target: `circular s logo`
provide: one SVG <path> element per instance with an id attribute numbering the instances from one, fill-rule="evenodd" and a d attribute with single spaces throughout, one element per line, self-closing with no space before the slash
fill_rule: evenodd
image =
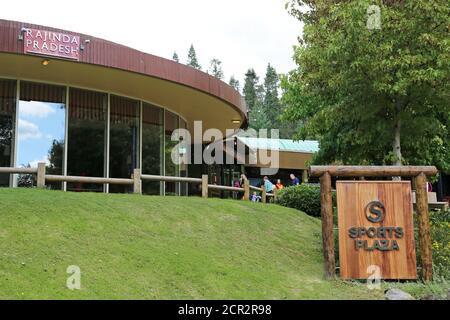
<path id="1" fill-rule="evenodd" d="M 368 203 L 365 209 L 366 218 L 371 222 L 374 223 L 379 223 L 383 221 L 385 216 L 385 208 L 384 204 L 380 201 L 376 200 L 377 201 L 372 201 Z"/>

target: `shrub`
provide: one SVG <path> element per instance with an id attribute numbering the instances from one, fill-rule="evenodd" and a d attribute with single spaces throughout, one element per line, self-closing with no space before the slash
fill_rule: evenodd
<path id="1" fill-rule="evenodd" d="M 433 254 L 433 268 L 436 276 L 448 280 L 450 279 L 450 210 L 445 211 L 438 211 L 430 212 L 430 230 L 433 249 L 432 256 Z"/>
<path id="2" fill-rule="evenodd" d="M 287 187 L 279 191 L 277 199 L 277 203 L 284 206 L 297 209 L 302 211 L 306 213 L 311 216 L 320 217 L 321 213 L 321 199 L 320 186 L 316 184 L 302 184 L 300 185 Z"/>

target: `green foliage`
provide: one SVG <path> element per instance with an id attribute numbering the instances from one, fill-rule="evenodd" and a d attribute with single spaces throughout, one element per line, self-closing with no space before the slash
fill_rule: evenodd
<path id="1" fill-rule="evenodd" d="M 201 70 L 201 66 L 198 61 L 196 54 L 196 52 L 193 45 L 191 45 L 191 46 L 188 53 L 188 57 L 186 65 L 190 66 L 196 69 Z"/>
<path id="2" fill-rule="evenodd" d="M 396 135 L 401 139 L 401 161 L 405 164 L 436 164 L 441 170 L 450 171 L 450 105 L 449 101 L 450 83 L 450 42 L 448 36 L 448 19 L 450 8 L 447 0 L 385 1 L 354 0 L 348 1 L 304 0 L 292 0 L 288 6 L 291 13 L 304 23 L 304 31 L 293 56 L 299 68 L 282 77 L 283 101 L 288 107 L 283 116 L 286 121 L 302 121 L 296 138 L 320 139 L 321 149 L 315 161 L 319 163 L 368 164 L 391 164 L 397 162 L 398 154 L 393 146 Z M 377 5 L 381 10 L 381 29 L 368 28 L 367 23 L 371 17 L 368 9 L 370 5 Z M 300 10 L 301 5 L 307 5 L 310 10 Z"/>
<path id="3" fill-rule="evenodd" d="M 280 100 L 278 90 L 279 92 L 280 84 L 279 77 L 274 67 L 268 64 L 263 84 L 259 84 L 259 78 L 253 69 L 249 69 L 246 74 L 245 83 L 243 91 L 249 111 L 249 127 L 256 130 L 263 129 L 279 129 L 279 138 L 292 138 L 296 130 L 298 122 L 292 123 L 282 122 L 279 115 L 283 113 L 284 107 Z"/>
<path id="4" fill-rule="evenodd" d="M 320 217 L 321 213 L 321 194 L 319 185 L 311 184 L 304 184 L 306 183 L 295 186 L 292 186 L 284 188 L 279 191 L 277 199 L 277 203 L 283 206 L 297 209 L 306 213 L 311 216 Z M 336 197 L 333 193 L 333 199 Z"/>
<path id="5" fill-rule="evenodd" d="M 235 79 L 234 75 L 233 74 L 230 78 L 229 83 L 229 85 L 239 92 L 240 90 L 240 85 L 239 80 Z"/>
<path id="6" fill-rule="evenodd" d="M 172 58 L 172 59 L 177 62 L 179 62 L 179 58 L 177 53 L 175 51 Z"/>
<path id="7" fill-rule="evenodd" d="M 450 280 L 450 210 L 445 211 L 432 211 L 430 214 L 430 228 L 433 250 L 433 259 L 434 277 L 443 279 Z"/>
<path id="8" fill-rule="evenodd" d="M 248 110 L 251 112 L 254 108 L 256 104 L 257 100 L 257 88 L 259 80 L 259 78 L 256 73 L 254 69 L 250 68 L 245 75 L 245 78 L 243 92 Z"/>
<path id="9" fill-rule="evenodd" d="M 254 129 L 257 131 L 261 129 L 269 129 L 270 127 L 270 121 L 266 112 L 265 111 L 264 106 L 261 100 L 257 100 L 255 104 L 252 109 L 249 110 L 249 124 L 250 128 Z"/>
<path id="10" fill-rule="evenodd" d="M 47 172 L 51 174 L 61 174 L 62 170 L 63 161 L 64 147 L 64 142 L 63 140 L 57 141 L 59 140 L 53 140 L 50 149 L 48 153 L 48 158 L 50 163 L 47 167 Z"/>
<path id="11" fill-rule="evenodd" d="M 215 58 L 210 61 L 210 65 L 209 72 L 210 74 L 218 79 L 222 80 L 224 76 L 221 64 L 223 63 L 218 59 L 215 59 Z"/>
<path id="12" fill-rule="evenodd" d="M 249 124 L 250 128 L 257 130 L 261 129 L 265 129 L 269 127 L 270 122 L 267 115 L 264 111 L 263 98 L 264 100 L 264 89 L 259 83 L 259 78 L 256 73 L 254 69 L 249 69 L 245 75 L 245 80 L 244 85 L 243 92 L 248 110 L 249 116 Z"/>
<path id="13" fill-rule="evenodd" d="M 279 86 L 279 82 L 278 75 L 274 67 L 268 64 L 265 77 L 263 86 L 264 88 L 264 94 L 263 103 L 264 111 L 270 121 L 270 127 L 267 129 L 278 128 L 279 123 L 278 118 L 280 114 L 280 104 L 278 92 Z"/>

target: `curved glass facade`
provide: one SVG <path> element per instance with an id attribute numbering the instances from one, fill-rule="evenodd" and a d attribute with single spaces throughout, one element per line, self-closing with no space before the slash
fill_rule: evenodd
<path id="1" fill-rule="evenodd" d="M 178 142 L 170 139 L 174 130 L 187 127 L 185 120 L 168 110 L 137 99 L 92 90 L 18 80 L 0 79 L 0 167 L 36 167 L 38 162 L 46 162 L 48 173 L 60 175 L 119 178 L 129 178 L 135 168 L 141 168 L 143 174 L 174 176 L 187 176 L 187 167 L 174 164 L 171 158 L 171 150 Z M 49 184 L 49 188 L 76 191 L 119 192 L 131 192 L 131 186 L 113 185 L 102 185 L 78 183 Z M 187 195 L 187 188 L 182 184 L 144 181 L 143 194 Z M 24 181 L 22 176 L 3 174 L 0 177 L 0 186 L 29 186 L 34 182 Z"/>
<path id="2" fill-rule="evenodd" d="M 17 82 L 12 80 L 6 80 L 0 79 L 0 167 L 10 167 L 14 160 L 14 135 L 16 95 L 17 90 L 16 87 Z M 0 174 L 0 187 L 11 186 L 10 175 L 8 174 Z"/>

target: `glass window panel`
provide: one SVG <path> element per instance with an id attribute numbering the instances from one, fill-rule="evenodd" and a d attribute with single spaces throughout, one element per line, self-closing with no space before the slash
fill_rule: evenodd
<path id="1" fill-rule="evenodd" d="M 104 177 L 105 157 L 107 94 L 80 89 L 70 88 L 69 100 L 68 131 L 68 152 L 67 171 L 68 175 L 77 176 L 100 177 Z M 98 184 L 68 183 L 67 189 L 73 191 L 95 191 L 99 192 L 103 191 L 103 186 Z"/>
<path id="2" fill-rule="evenodd" d="M 181 165 L 180 163 L 180 176 L 183 177 L 187 177 L 188 175 L 188 168 L 187 164 L 182 163 Z M 180 193 L 183 197 L 188 195 L 188 183 L 180 183 Z M 187 125 L 185 121 L 181 118 L 179 118 L 179 125 L 180 129 L 187 129 Z M 180 156 L 184 156 L 184 153 L 188 151 L 183 148 L 180 151 Z"/>
<path id="3" fill-rule="evenodd" d="M 142 174 L 163 175 L 163 149 L 164 145 L 163 143 L 164 139 L 163 134 L 164 129 L 163 122 L 163 118 L 164 110 L 146 103 L 143 104 L 142 135 Z M 161 194 L 161 189 L 162 183 L 155 181 L 143 181 L 142 186 L 142 190 L 144 194 L 150 194 L 157 195 Z"/>
<path id="4" fill-rule="evenodd" d="M 130 178 L 133 171 L 137 166 L 139 139 L 139 101 L 133 100 L 123 97 L 111 95 L 110 99 L 110 154 L 109 158 L 110 170 L 110 177 L 115 178 Z M 109 185 L 109 192 L 131 192 L 133 186 L 115 185 Z"/>
<path id="5" fill-rule="evenodd" d="M 179 176 L 179 165 L 175 164 L 172 160 L 171 155 L 172 150 L 178 143 L 178 141 L 171 141 L 171 137 L 174 130 L 178 128 L 178 116 L 174 114 L 169 111 L 165 110 L 165 176 Z M 171 182 L 165 182 L 165 195 L 179 195 L 179 183 Z"/>
<path id="6" fill-rule="evenodd" d="M 47 172 L 50 174 L 63 175 L 63 164 L 65 136 L 65 98 L 66 92 L 65 87 L 38 83 L 26 82 L 20 82 L 20 98 L 18 114 L 18 138 L 17 165 L 22 166 L 37 167 L 37 162 L 45 162 L 47 165 Z M 26 176 L 19 176 L 18 181 L 18 186 L 29 186 L 29 181 Z M 62 183 L 47 183 L 47 186 L 53 189 L 61 189 Z"/>
<path id="7" fill-rule="evenodd" d="M 16 80 L 0 80 L 0 167 L 11 167 L 13 160 L 13 138 L 15 121 L 16 103 Z M 0 187 L 6 187 L 10 185 L 10 174 L 0 174 Z"/>

